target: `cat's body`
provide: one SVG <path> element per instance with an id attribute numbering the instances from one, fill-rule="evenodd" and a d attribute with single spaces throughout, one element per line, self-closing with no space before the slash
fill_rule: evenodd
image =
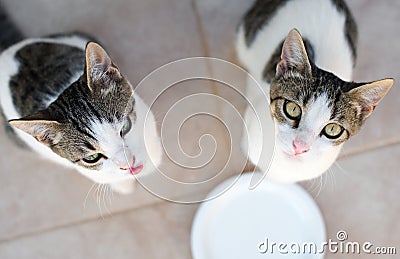
<path id="1" fill-rule="evenodd" d="M 383 80 L 367 84 L 359 84 L 351 82 L 356 55 L 357 32 L 356 25 L 346 4 L 341 0 L 258 0 L 246 14 L 238 29 L 237 40 L 237 52 L 240 60 L 261 86 L 266 96 L 260 95 L 254 87 L 248 87 L 246 95 L 254 106 L 256 113 L 264 109 L 270 109 L 275 125 L 275 144 L 275 150 L 268 177 L 281 182 L 294 182 L 314 178 L 326 171 L 335 161 L 344 142 L 351 136 L 357 133 L 361 126 L 377 104 L 389 90 L 393 83 L 391 79 Z M 245 122 L 249 130 L 249 141 L 243 140 L 243 149 L 249 156 L 250 161 L 264 170 L 268 169 L 268 163 L 260 163 L 260 153 L 263 145 L 272 145 L 272 143 L 265 143 L 252 110 L 248 107 L 245 117 Z M 333 138 L 325 133 L 328 128 L 332 131 L 337 129 L 337 134 Z M 286 113 L 290 110 L 299 114 L 291 116 Z"/>
<path id="2" fill-rule="evenodd" d="M 9 120 L 17 137 L 32 150 L 44 158 L 65 166 L 75 168 L 82 174 L 96 182 L 110 184 L 117 191 L 125 193 L 130 191 L 136 174 L 140 176 L 153 171 L 161 160 L 161 147 L 153 116 L 148 107 L 134 91 L 132 87 L 119 71 L 107 54 L 97 43 L 87 43 L 93 39 L 82 34 L 70 34 L 34 39 L 28 39 L 14 43 L 10 38 L 10 43 L 0 55 L 0 107 L 5 120 Z M 146 130 L 146 139 L 143 137 Z"/>
<path id="3" fill-rule="evenodd" d="M 84 68 L 84 50 L 89 39 L 75 35 L 71 35 L 59 38 L 47 38 L 29 39 L 21 41 L 4 50 L 0 55 L 0 94 L 0 103 L 4 119 L 5 126 L 11 134 L 16 134 L 17 140 L 22 140 L 22 143 L 29 148 L 37 152 L 40 156 L 69 167 L 72 165 L 63 159 L 60 160 L 57 155 L 44 145 L 40 145 L 35 139 L 21 131 L 13 129 L 8 123 L 9 119 L 21 118 L 33 114 L 38 111 L 47 108 L 64 90 L 81 76 Z M 57 71 L 64 75 L 67 70 L 69 75 L 64 76 L 54 73 L 57 69 L 45 59 L 63 58 L 63 71 Z M 46 69 L 50 73 L 45 77 L 32 78 L 32 76 L 26 75 L 34 70 L 40 70 L 44 66 L 50 66 Z M 36 59 L 42 58 L 41 67 L 36 64 L 32 67 L 34 59 L 34 55 L 30 61 L 29 57 L 23 54 L 29 52 L 37 54 Z M 50 52 L 43 56 L 39 53 L 46 49 L 54 49 Z M 27 80 L 36 80 L 38 82 L 30 82 Z M 58 81 L 56 86 L 52 83 Z M 25 76 L 26 82 L 22 81 Z M 64 58 L 64 56 L 69 56 L 69 58 Z"/>

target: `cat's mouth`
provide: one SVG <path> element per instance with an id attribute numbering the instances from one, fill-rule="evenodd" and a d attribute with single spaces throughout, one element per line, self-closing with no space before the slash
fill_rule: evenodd
<path id="1" fill-rule="evenodd" d="M 135 175 L 140 173 L 142 171 L 143 167 L 143 165 L 139 165 L 137 166 L 131 166 L 133 167 L 129 168 L 129 172 L 131 175 Z"/>
<path id="2" fill-rule="evenodd" d="M 294 152 L 282 151 L 282 152 L 285 156 L 286 157 L 289 159 L 294 160 L 301 161 L 303 160 L 306 153 L 298 154 L 297 154 Z"/>

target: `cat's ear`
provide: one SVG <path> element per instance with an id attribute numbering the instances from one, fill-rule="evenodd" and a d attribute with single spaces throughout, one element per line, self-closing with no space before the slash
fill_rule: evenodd
<path id="1" fill-rule="evenodd" d="M 62 127 L 60 123 L 56 121 L 43 118 L 42 114 L 39 113 L 34 115 L 25 117 L 20 119 L 11 120 L 9 121 L 10 125 L 27 133 L 33 136 L 37 140 L 42 143 L 48 146 L 54 145 L 58 143 L 62 137 Z"/>
<path id="2" fill-rule="evenodd" d="M 282 49 L 281 55 L 281 59 L 278 64 L 276 70 L 276 77 L 278 78 L 284 75 L 285 73 L 290 72 L 300 73 L 302 75 L 309 77 L 312 75 L 312 70 L 304 44 L 304 43 L 300 34 L 296 29 L 292 29 L 289 33 L 284 42 Z"/>
<path id="3" fill-rule="evenodd" d="M 99 81 L 105 82 L 119 80 L 122 78 L 120 71 L 117 67 L 112 61 L 109 56 L 103 48 L 98 44 L 93 42 L 89 42 L 86 47 L 86 72 L 88 85 L 91 90 L 93 90 L 95 84 Z"/>
<path id="4" fill-rule="evenodd" d="M 362 115 L 366 118 L 372 113 L 375 108 L 383 98 L 388 92 L 394 83 L 394 79 L 385 79 L 377 81 L 361 85 L 349 91 L 348 94 L 349 95 L 360 104 L 361 108 Z"/>

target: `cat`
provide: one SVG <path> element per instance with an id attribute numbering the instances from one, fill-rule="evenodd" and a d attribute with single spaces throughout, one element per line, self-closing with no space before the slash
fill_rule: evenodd
<path id="1" fill-rule="evenodd" d="M 17 27 L 12 24 L 5 14 L 4 10 L 0 8 L 0 28 L 3 28 L 0 43 L 3 51 L 0 55 L 0 109 L 4 117 L 6 126 L 28 147 L 42 157 L 67 167 L 74 168 L 82 174 L 97 183 L 110 185 L 115 192 L 128 193 L 133 190 L 135 178 L 152 172 L 161 162 L 161 145 L 156 128 L 155 118 L 149 108 L 137 94 L 107 53 L 92 37 L 81 33 L 60 34 L 46 37 L 25 39 Z"/>
<path id="2" fill-rule="evenodd" d="M 276 182 L 291 183 L 316 178 L 328 170 L 335 161 L 344 143 L 351 137 L 357 134 L 376 106 L 388 92 L 394 83 L 393 79 L 386 79 L 365 83 L 356 83 L 351 81 L 353 69 L 356 60 L 357 26 L 349 9 L 344 0 L 257 0 L 244 16 L 238 27 L 236 43 L 237 53 L 240 61 L 259 84 L 266 97 L 256 93 L 257 88 L 248 86 L 246 95 L 254 106 L 256 113 L 268 109 L 271 116 L 270 120 L 275 133 L 275 146 L 271 163 L 267 163 L 260 157 L 263 146 L 272 145 L 265 141 L 250 106 L 245 113 L 245 124 L 249 130 L 248 137 L 242 139 L 242 148 L 248 155 L 251 162 L 267 173 L 266 177 Z"/>

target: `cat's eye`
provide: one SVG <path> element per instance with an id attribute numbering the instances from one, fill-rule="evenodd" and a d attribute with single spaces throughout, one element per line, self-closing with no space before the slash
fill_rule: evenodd
<path id="1" fill-rule="evenodd" d="M 132 127 L 132 123 L 130 118 L 128 117 L 127 116 L 126 120 L 125 120 L 120 132 L 121 137 L 125 136 L 131 129 Z"/>
<path id="2" fill-rule="evenodd" d="M 286 100 L 284 103 L 284 105 L 283 109 L 285 114 L 289 119 L 294 120 L 300 120 L 302 112 L 300 106 L 295 103 L 296 102 Z"/>
<path id="3" fill-rule="evenodd" d="M 330 139 L 334 139 L 339 138 L 342 134 L 344 130 L 343 127 L 335 123 L 328 123 L 324 128 L 322 133 L 328 138 Z"/>
<path id="4" fill-rule="evenodd" d="M 86 163 L 91 164 L 97 163 L 101 159 L 104 157 L 101 153 L 97 153 L 93 154 L 83 158 L 82 160 Z"/>

